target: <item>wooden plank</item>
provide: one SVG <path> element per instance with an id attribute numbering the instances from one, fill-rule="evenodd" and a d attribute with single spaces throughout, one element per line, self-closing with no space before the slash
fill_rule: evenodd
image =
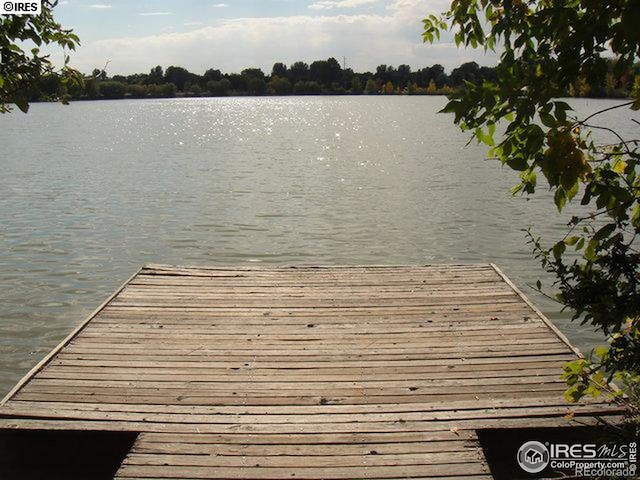
<path id="1" fill-rule="evenodd" d="M 449 342 L 454 344 L 495 339 L 511 340 L 515 337 L 521 339 L 549 339 L 548 332 L 539 327 L 519 328 L 512 329 L 506 326 L 497 333 L 490 330 L 462 331 L 438 331 L 419 329 L 408 333 L 380 332 L 369 333 L 353 332 L 344 332 L 340 335 L 319 333 L 317 329 L 312 331 L 307 329 L 307 334 L 286 332 L 269 334 L 259 333 L 228 333 L 205 329 L 199 330 L 195 329 L 178 331 L 170 328 L 164 329 L 146 329 L 137 331 L 126 329 L 87 328 L 81 335 L 82 340 L 90 338 L 105 340 L 105 333 L 110 338 L 142 341 L 167 339 L 168 336 L 173 340 L 204 340 L 213 341 L 217 344 L 234 343 L 245 341 L 286 344 L 291 342 L 302 343 L 311 343 L 334 344 L 339 345 L 353 343 L 365 343 L 374 342 L 383 344 L 401 341 L 405 344 L 410 340 L 420 344 L 430 339 Z"/>
<path id="2" fill-rule="evenodd" d="M 78 367 L 59 367 L 46 369 L 39 374 L 39 380 L 46 379 L 59 379 L 104 381 L 117 380 L 122 381 L 175 382 L 178 377 L 181 382 L 223 382 L 228 384 L 253 382 L 257 384 L 274 382 L 303 382 L 323 383 L 354 382 L 407 380 L 409 373 L 411 379 L 416 381 L 466 379 L 503 379 L 500 381 L 510 381 L 509 378 L 520 379 L 524 377 L 541 377 L 539 367 L 526 370 L 496 370 L 490 369 L 484 370 L 456 371 L 449 369 L 445 372 L 437 373 L 432 371 L 422 372 L 410 372 L 399 370 L 395 373 L 364 372 L 356 376 L 352 374 L 326 374 L 321 371 L 316 374 L 297 375 L 284 370 L 275 370 L 268 374 L 256 374 L 251 371 L 239 372 L 234 374 L 224 370 L 215 373 L 201 372 L 197 374 L 188 369 L 179 370 L 159 369 L 160 373 L 143 369 L 119 369 L 112 368 L 105 372 L 100 369 L 94 369 Z M 557 369 L 546 371 L 546 378 L 554 374 L 558 379 L 563 372 L 562 365 L 558 364 Z"/>
<path id="3" fill-rule="evenodd" d="M 493 302 L 465 303 L 463 309 L 458 301 L 443 305 L 383 306 L 327 306 L 323 308 L 305 307 L 284 307 L 270 306 L 266 307 L 220 306 L 202 306 L 196 307 L 184 306 L 134 306 L 122 303 L 118 305 L 110 304 L 108 308 L 110 314 L 125 315 L 137 314 L 148 315 L 158 314 L 163 316 L 172 315 L 179 317 L 186 316 L 200 316 L 205 315 L 209 317 L 219 316 L 231 318 L 235 321 L 244 316 L 254 317 L 259 316 L 268 316 L 273 318 L 298 316 L 303 317 L 338 317 L 342 320 L 353 317 L 393 315 L 394 319 L 401 320 L 411 315 L 423 317 L 445 313 L 455 313 L 461 311 L 486 314 L 490 315 L 503 312 L 513 311 L 534 316 L 530 309 L 523 307 L 522 303 L 516 300 L 509 302 L 502 302 L 497 305 Z"/>
<path id="4" fill-rule="evenodd" d="M 488 467 L 477 463 L 463 464 L 402 466 L 366 467 L 311 467 L 297 466 L 295 478 L 324 480 L 335 479 L 354 479 L 411 478 L 428 476 L 433 477 L 445 476 L 444 474 L 468 477 L 472 475 L 489 473 Z M 243 468 L 223 467 L 155 466 L 135 466 L 124 465 L 118 473 L 116 479 L 131 477 L 177 478 L 226 479 L 239 479 L 250 480 L 282 478 L 286 474 L 283 469 L 266 467 L 247 467 Z"/>
<path id="5" fill-rule="evenodd" d="M 172 356 L 185 360 L 189 357 L 200 357 L 202 361 L 223 360 L 255 361 L 260 358 L 270 361 L 289 362 L 297 362 L 302 360 L 318 362 L 330 361 L 335 362 L 357 360 L 377 360 L 381 361 L 458 358 L 533 355 L 538 351 L 541 355 L 567 353 L 566 345 L 553 339 L 553 343 L 537 348 L 532 345 L 522 344 L 522 349 L 515 345 L 488 345 L 467 346 L 462 351 L 454 346 L 434 347 L 419 347 L 410 349 L 394 348 L 377 349 L 377 354 L 366 350 L 350 353 L 343 351 L 299 349 L 295 350 L 255 350 L 248 348 L 241 350 L 226 350 L 200 345 L 186 346 L 182 348 L 170 345 L 154 346 L 152 354 L 140 354 L 140 345 L 112 344 L 90 344 L 85 342 L 68 346 L 66 350 L 66 354 L 104 354 L 120 356 L 127 355 L 133 358 L 143 358 L 158 357 L 168 359 Z"/>
<path id="6" fill-rule="evenodd" d="M 448 383 L 441 382 L 433 384 L 414 382 L 415 386 L 411 386 L 411 381 L 404 386 L 371 387 L 358 385 L 316 385 L 312 387 L 297 386 L 293 383 L 290 388 L 273 388 L 252 384 L 246 385 L 240 384 L 223 387 L 218 385 L 214 388 L 194 382 L 175 386 L 168 386 L 157 384 L 150 386 L 137 385 L 133 382 L 125 382 L 121 385 L 116 385 L 97 382 L 93 385 L 86 385 L 89 381 L 75 383 L 61 380 L 62 384 L 50 384 L 56 380 L 33 381 L 23 388 L 23 393 L 37 393 L 64 394 L 70 391 L 70 384 L 74 394 L 120 396 L 124 397 L 151 396 L 218 398 L 223 397 L 310 397 L 324 396 L 327 392 L 336 397 L 414 396 L 419 395 L 474 394 L 481 390 L 485 392 L 510 392 L 561 391 L 566 388 L 566 384 L 556 376 L 549 378 L 542 378 L 540 382 L 535 379 L 522 379 L 520 383 L 511 382 L 506 383 L 501 379 L 483 386 L 483 382 L 475 382 L 471 385 L 455 385 L 455 380 Z"/>
<path id="7" fill-rule="evenodd" d="M 3 412 L 16 416 L 13 409 L 23 409 L 37 415 L 37 408 L 49 408 L 49 409 L 97 412 L 126 412 L 192 414 L 227 415 L 261 415 L 300 414 L 309 415 L 335 413 L 351 414 L 422 412 L 448 412 L 454 410 L 501 409 L 552 406 L 570 408 L 574 405 L 567 405 L 563 398 L 556 396 L 536 398 L 526 396 L 522 398 L 505 400 L 495 399 L 458 401 L 454 402 L 430 402 L 395 404 L 343 405 L 331 405 L 297 406 L 293 405 L 271 406 L 202 406 L 131 404 L 89 403 L 42 402 L 12 401 L 10 405 L 3 407 Z M 586 398 L 579 405 L 586 404 L 603 405 L 597 399 Z"/>
<path id="8" fill-rule="evenodd" d="M 304 444 L 319 434 L 324 434 L 328 440 L 335 434 L 355 434 L 362 435 L 387 433 L 392 437 L 397 436 L 401 437 L 406 433 L 421 433 L 426 436 L 421 438 L 435 438 L 430 435 L 435 432 L 444 434 L 437 437 L 454 439 L 467 438 L 460 435 L 462 430 L 472 430 L 491 428 L 523 428 L 566 427 L 584 425 L 600 425 L 603 417 L 614 423 L 623 420 L 622 416 L 613 412 L 608 415 L 603 412 L 596 416 L 589 414 L 568 419 L 563 415 L 540 417 L 463 419 L 436 421 L 411 421 L 387 423 L 383 422 L 324 424 L 261 424 L 257 425 L 233 424 L 200 424 L 118 421 L 50 419 L 0 418 L 0 429 L 61 430 L 93 431 L 98 430 L 144 432 L 169 434 L 175 442 L 180 434 L 199 435 L 244 435 L 246 443 L 259 442 L 263 441 L 263 435 L 280 435 L 280 442 L 287 443 L 287 435 L 311 435 Z M 254 441 L 250 440 L 249 436 L 255 436 Z"/>
<path id="9" fill-rule="evenodd" d="M 415 465 L 449 465 L 483 463 L 484 459 L 481 452 L 476 449 L 472 450 L 462 450 L 454 453 L 450 452 L 432 452 L 388 454 L 340 455 L 321 455 L 307 456 L 302 458 L 298 455 L 289 456 L 285 455 L 254 456 L 250 455 L 238 456 L 232 456 L 220 455 L 213 447 L 210 454 L 165 454 L 157 452 L 149 453 L 132 452 L 126 459 L 124 465 L 153 466 L 173 465 L 178 466 L 235 467 L 237 468 L 256 467 L 295 468 L 302 467 L 355 467 L 365 465 L 369 467 Z"/>
<path id="10" fill-rule="evenodd" d="M 136 300 L 116 297 L 112 302 L 111 307 L 125 307 L 129 309 L 152 308 L 176 308 L 190 310 L 213 308 L 235 308 L 241 305 L 246 308 L 262 309 L 268 308 L 302 309 L 311 307 L 315 310 L 320 308 L 333 309 L 348 308 L 356 306 L 360 308 L 394 308 L 425 308 L 433 306 L 455 306 L 460 304 L 461 298 L 468 298 L 462 294 L 461 296 L 434 297 L 390 298 L 368 297 L 366 302 L 356 298 L 335 299 L 331 298 L 320 299 L 288 298 L 277 297 L 272 299 L 268 298 L 261 299 L 250 296 L 236 300 L 232 299 L 221 299 L 216 301 L 196 298 L 174 299 L 161 297 L 150 299 L 140 299 Z M 512 304 L 519 305 L 520 303 L 514 295 L 509 294 L 505 296 L 497 295 L 485 296 L 471 295 L 473 305 L 487 305 L 490 309 L 497 304 Z"/>
<path id="11" fill-rule="evenodd" d="M 69 354 L 61 352 L 51 364 L 56 365 L 68 365 L 105 367 L 158 368 L 186 368 L 190 369 L 207 368 L 238 369 L 244 368 L 259 369 L 313 370 L 318 369 L 337 368 L 346 370 L 350 369 L 375 368 L 411 368 L 436 367 L 459 368 L 463 366 L 483 366 L 490 365 L 497 370 L 501 367 L 510 368 L 525 362 L 544 362 L 569 361 L 575 358 L 565 350 L 559 354 L 506 356 L 501 355 L 482 357 L 435 358 L 431 359 L 422 358 L 405 360 L 399 359 L 392 361 L 378 359 L 363 359 L 359 357 L 350 360 L 318 362 L 314 361 L 300 361 L 283 363 L 275 361 L 264 361 L 253 358 L 246 362 L 239 360 L 230 360 L 226 358 L 215 361 L 205 356 L 197 358 L 187 357 L 180 357 L 176 360 L 162 356 L 155 360 L 146 360 L 155 355 L 131 355 L 124 359 L 120 357 L 108 354 Z"/>
<path id="12" fill-rule="evenodd" d="M 5 414 L 22 418 L 73 419 L 128 422 L 143 422 L 220 425 L 250 425 L 279 424 L 286 425 L 303 424 L 307 425 L 330 424 L 334 425 L 353 424 L 368 424 L 416 422 L 452 421 L 479 419 L 552 417 L 558 417 L 566 415 L 593 415 L 606 414 L 611 409 L 606 405 L 598 404 L 569 406 L 565 405 L 551 406 L 533 406 L 504 408 L 468 409 L 457 411 L 360 413 L 272 414 L 206 414 L 192 413 L 114 412 L 80 411 L 71 409 L 49 408 L 42 406 L 37 413 L 32 410 L 10 407 L 6 409 Z"/>
<path id="13" fill-rule="evenodd" d="M 372 285 L 357 285 L 341 287 L 338 293 L 334 285 L 323 286 L 299 285 L 286 286 L 269 284 L 270 285 L 244 285 L 234 286 L 222 284 L 218 286 L 213 290 L 210 285 L 178 286 L 152 285 L 143 285 L 129 284 L 121 293 L 126 296 L 161 296 L 165 295 L 176 296 L 195 296 L 218 297 L 233 295 L 244 295 L 253 294 L 262 296 L 271 295 L 278 295 L 305 296 L 312 298 L 339 294 L 340 296 L 353 295 L 363 296 L 371 294 Z M 487 282 L 466 284 L 442 284 L 409 283 L 401 285 L 380 285 L 375 288 L 377 294 L 394 296 L 415 294 L 420 295 L 427 295 L 447 293 L 460 293 L 465 292 L 486 294 L 496 292 L 513 294 L 512 290 L 501 281 Z"/>
<path id="14" fill-rule="evenodd" d="M 415 312 L 389 317 L 382 314 L 376 317 L 360 314 L 354 315 L 342 314 L 338 316 L 318 311 L 311 315 L 303 314 L 294 317 L 291 311 L 285 318 L 270 311 L 261 311 L 256 314 L 236 315 L 214 312 L 185 312 L 181 314 L 171 311 L 164 313 L 159 311 L 145 312 L 120 311 L 116 310 L 104 313 L 96 318 L 92 324 L 126 324 L 133 325 L 140 324 L 193 326 L 203 328 L 214 326 L 222 328 L 236 328 L 241 321 L 248 329 L 260 327 L 285 328 L 290 327 L 327 328 L 379 328 L 386 325 L 390 328 L 425 327 L 430 325 L 444 327 L 461 327 L 467 323 L 471 326 L 489 322 L 496 331 L 504 324 L 512 325 L 533 324 L 537 323 L 531 318 L 531 312 L 526 310 L 498 309 L 488 312 L 480 312 L 468 315 L 462 315 L 453 310 L 436 313 Z"/>
<path id="15" fill-rule="evenodd" d="M 361 272 L 365 273 L 378 270 L 387 271 L 405 270 L 414 271 L 417 269 L 432 269 L 449 271 L 455 269 L 461 269 L 465 271 L 476 269 L 487 269 L 491 264 L 446 263 L 428 264 L 414 265 L 416 264 L 378 264 L 356 265 L 331 265 L 311 264 L 307 265 L 301 264 L 276 266 L 263 264 L 239 265 L 184 265 L 148 263 L 143 268 L 144 271 L 150 270 L 155 271 L 161 270 L 178 271 L 176 270 L 238 271 L 242 272 L 247 271 L 251 272 L 256 271 L 274 271 L 278 272 L 295 271 L 308 271 L 312 272 L 323 271 L 330 271 L 334 272 L 347 271 L 347 273 L 357 272 Z"/>
<path id="16" fill-rule="evenodd" d="M 277 390 L 280 394 L 290 390 L 297 392 L 307 391 L 312 392 L 317 389 L 331 389 L 337 391 L 341 389 L 361 389 L 366 390 L 407 389 L 414 392 L 425 388 L 435 392 L 440 388 L 454 387 L 477 386 L 481 384 L 490 388 L 494 385 L 500 385 L 506 387 L 504 377 L 484 378 L 476 376 L 471 378 L 441 379 L 429 378 L 425 379 L 405 378 L 387 380 L 373 379 L 369 380 L 361 379 L 352 379 L 336 381 L 328 380 L 321 381 L 301 380 L 285 381 L 272 379 L 271 381 L 231 382 L 224 380 L 210 380 L 188 381 L 174 377 L 173 380 L 161 381 L 147 379 L 123 380 L 64 378 L 37 378 L 32 383 L 33 387 L 43 388 L 50 387 L 69 387 L 88 388 L 95 387 L 103 389 L 107 388 L 146 389 L 161 389 L 165 390 L 182 389 L 186 390 L 220 392 L 228 391 Z M 512 386 L 531 383 L 540 384 L 561 382 L 560 372 L 552 372 L 546 375 L 535 375 L 509 379 L 508 386 Z"/>
<path id="17" fill-rule="evenodd" d="M 204 348 L 220 351 L 271 351 L 280 352 L 287 351 L 294 355 L 299 351 L 310 352 L 343 352 L 347 349 L 366 352 L 373 349 L 382 353 L 409 353 L 430 348 L 446 349 L 455 348 L 462 350 L 485 346 L 498 347 L 537 344 L 542 346 L 561 345 L 560 341 L 543 333 L 536 333 L 514 337 L 488 336 L 415 336 L 402 338 L 344 339 L 343 343 L 336 339 L 274 339 L 242 336 L 231 339 L 224 339 L 198 334 L 172 335 L 134 334 L 126 333 L 112 335 L 92 334 L 80 335 L 72 345 L 76 346 L 101 348 L 110 347 L 125 349 L 135 349 L 140 345 L 145 345 L 158 350 L 166 349 L 175 350 L 181 349 Z"/>
<path id="18" fill-rule="evenodd" d="M 264 392 L 253 396 L 242 395 L 228 396 L 199 396 L 195 394 L 180 395 L 175 393 L 136 396 L 110 393 L 44 392 L 20 392 L 16 395 L 15 400 L 57 402 L 97 403 L 127 403 L 134 404 L 145 403 L 151 405 L 234 405 L 250 406 L 297 405 L 349 405 L 392 404 L 422 402 L 447 402 L 475 400 L 532 398 L 549 397 L 561 398 L 566 387 L 560 384 L 544 388 L 540 386 L 529 389 L 510 391 L 499 391 L 491 390 L 478 393 L 437 393 L 427 394 L 397 395 L 392 394 L 380 395 L 335 396 L 333 392 L 324 391 L 322 395 L 288 396 L 265 395 Z"/>
<path id="19" fill-rule="evenodd" d="M 168 441 L 158 442 L 141 441 L 133 447 L 132 452 L 144 454 L 188 454 L 193 455 L 214 453 L 223 456 L 253 456 L 269 454 L 271 456 L 278 456 L 282 455 L 311 457 L 320 456 L 340 457 L 350 455 L 379 455 L 402 454 L 441 453 L 447 452 L 450 459 L 458 452 L 464 452 L 470 450 L 477 450 L 479 446 L 478 442 L 470 440 L 450 440 L 448 441 L 432 441 L 401 443 L 379 443 L 374 445 L 358 443 L 342 444 L 309 444 L 287 445 L 271 445 L 266 450 L 264 445 L 216 443 L 172 443 Z"/>
<path id="20" fill-rule="evenodd" d="M 322 324 L 307 323 L 295 325 L 265 324 L 228 325 L 224 323 L 217 323 L 213 320 L 206 324 L 192 324 L 187 321 L 171 323 L 157 321 L 141 322 L 137 319 L 94 321 L 87 327 L 86 332 L 98 332 L 102 333 L 125 332 L 153 333 L 164 334 L 199 332 L 208 335 L 259 335 L 266 338 L 273 336 L 292 338 L 338 337 L 351 335 L 372 336 L 395 336 L 421 334 L 474 335 L 485 335 L 492 332 L 496 335 L 518 335 L 525 332 L 547 332 L 546 327 L 525 322 L 521 316 L 512 319 L 496 317 L 492 320 L 488 318 L 473 320 L 438 322 L 427 320 L 397 324 L 380 324 L 365 322 L 360 323 Z"/>
<path id="21" fill-rule="evenodd" d="M 146 361 L 187 362 L 199 361 L 201 363 L 213 364 L 217 362 L 244 364 L 259 363 L 264 365 L 287 362 L 292 366 L 311 362 L 319 365 L 334 366 L 344 362 L 345 366 L 376 365 L 386 362 L 392 362 L 396 367 L 407 361 L 423 362 L 430 365 L 433 361 L 458 360 L 472 361 L 483 359 L 493 362 L 498 358 L 507 360 L 514 357 L 530 357 L 536 355 L 547 356 L 567 355 L 567 347 L 559 344 L 537 349 L 535 347 L 515 349 L 507 346 L 493 347 L 479 347 L 469 348 L 462 352 L 451 349 L 440 349 L 436 351 L 429 349 L 417 353 L 353 354 L 348 353 L 321 355 L 316 354 L 304 355 L 258 355 L 252 351 L 247 354 L 218 351 L 214 349 L 198 348 L 175 350 L 154 351 L 150 353 L 141 353 L 132 349 L 126 350 L 103 348 L 65 348 L 64 358 L 89 358 L 109 360 L 127 360 L 131 362 Z"/>

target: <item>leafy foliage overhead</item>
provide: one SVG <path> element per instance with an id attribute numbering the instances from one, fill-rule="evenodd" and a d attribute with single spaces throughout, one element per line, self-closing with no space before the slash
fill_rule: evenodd
<path id="1" fill-rule="evenodd" d="M 14 104 L 24 112 L 28 111 L 28 103 L 31 91 L 44 75 L 60 75 L 64 83 L 81 82 L 81 75 L 67 65 L 68 57 L 65 57 L 65 64 L 59 72 L 51 61 L 49 55 L 42 52 L 41 48 L 48 45 L 56 45 L 65 49 L 74 50 L 79 43 L 79 39 L 71 30 L 65 29 L 54 20 L 52 12 L 58 0 L 42 0 L 42 13 L 38 15 L 10 15 L 0 16 L 0 114 L 10 110 L 10 104 Z"/>

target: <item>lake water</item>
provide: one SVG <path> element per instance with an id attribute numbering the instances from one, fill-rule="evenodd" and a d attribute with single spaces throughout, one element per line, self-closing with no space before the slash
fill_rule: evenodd
<path id="1" fill-rule="evenodd" d="M 509 189 L 517 180 L 513 172 L 486 158 L 486 148 L 467 144 L 468 136 L 457 131 L 450 116 L 435 113 L 446 103 L 442 97 L 288 97 L 77 102 L 71 105 L 35 104 L 27 116 L 20 113 L 0 116 L 1 165 L 0 192 L 0 391 L 5 392 L 143 263 L 202 265 L 251 264 L 402 264 L 495 262 L 581 347 L 587 348 L 599 338 L 588 329 L 569 322 L 556 306 L 527 287 L 541 277 L 540 266 L 531 258 L 522 229 L 531 225 L 546 238 L 557 240 L 568 218 L 558 215 L 546 191 L 531 200 L 510 196 Z M 608 126 L 630 127 L 629 114 L 612 111 L 605 119 Z M 616 101 L 573 101 L 580 113 L 589 113 Z"/>

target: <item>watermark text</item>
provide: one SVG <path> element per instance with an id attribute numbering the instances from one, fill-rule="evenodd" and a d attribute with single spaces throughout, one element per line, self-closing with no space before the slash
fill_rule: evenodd
<path id="1" fill-rule="evenodd" d="M 19 0 L 0 0 L 0 15 L 36 15 L 41 13 L 42 9 L 42 5 L 41 0 L 33 0 L 29 1 Z"/>

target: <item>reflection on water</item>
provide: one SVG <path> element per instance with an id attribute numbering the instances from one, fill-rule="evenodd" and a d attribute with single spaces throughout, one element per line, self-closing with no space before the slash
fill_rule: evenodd
<path id="1" fill-rule="evenodd" d="M 145 262 L 212 265 L 258 262 L 276 264 L 402 264 L 495 262 L 580 345 L 587 346 L 597 338 L 586 329 L 568 323 L 556 306 L 525 287 L 541 276 L 538 265 L 531 259 L 521 229 L 531 225 L 551 239 L 567 221 L 557 215 L 546 191 L 529 201 L 509 196 L 515 175 L 486 158 L 485 148 L 466 144 L 468 137 L 458 132 L 448 116 L 435 114 L 445 102 L 439 97 L 292 97 L 79 102 L 67 107 L 54 104 L 35 104 L 29 114 L 0 115 L 0 140 L 3 150 L 0 202 L 0 389 L 5 391 L 121 283 Z M 594 110 L 604 102 L 578 102 L 581 111 Z M 626 125 L 615 111 L 608 121 Z"/>

